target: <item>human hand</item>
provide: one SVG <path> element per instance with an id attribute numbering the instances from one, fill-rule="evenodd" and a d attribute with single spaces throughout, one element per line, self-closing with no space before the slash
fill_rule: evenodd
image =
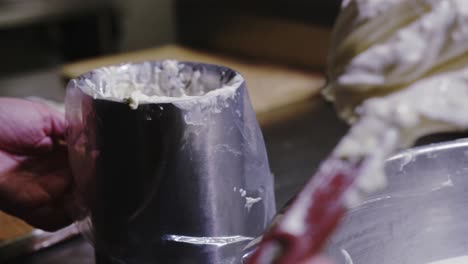
<path id="1" fill-rule="evenodd" d="M 20 99 L 6 98 L 0 98 L 0 209 L 21 219 L 38 228 L 50 231 L 63 227 L 72 222 L 65 212 L 65 201 L 70 188 L 71 172 L 68 165 L 67 150 L 65 146 L 56 143 L 65 138 L 66 124 L 63 115 L 43 104 Z"/>

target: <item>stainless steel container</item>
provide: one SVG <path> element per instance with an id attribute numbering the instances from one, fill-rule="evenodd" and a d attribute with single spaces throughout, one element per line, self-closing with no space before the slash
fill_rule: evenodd
<path id="1" fill-rule="evenodd" d="M 388 179 L 388 186 L 383 190 L 370 197 L 360 205 L 348 212 L 340 227 L 331 239 L 326 249 L 327 253 L 334 258 L 337 264 L 429 264 L 468 263 L 468 140 L 460 140 L 452 142 L 430 145 L 409 150 L 401 153 L 388 160 L 386 167 L 386 172 Z"/>
<path id="2" fill-rule="evenodd" d="M 66 114 L 70 126 L 68 140 L 77 193 L 75 214 L 83 233 L 92 240 L 101 258 L 98 262 L 131 264 L 158 263 L 239 263 L 243 246 L 253 238 L 261 234 L 275 213 L 273 179 L 270 172 L 263 140 L 247 91 L 245 82 L 239 74 L 228 68 L 205 64 L 181 62 L 166 75 L 162 75 L 166 61 L 119 65 L 97 69 L 70 82 L 67 89 Z M 161 82 L 163 78 L 182 82 L 187 93 L 182 99 L 172 87 L 166 87 L 163 94 L 148 94 L 156 97 L 156 102 L 135 104 L 134 99 L 122 99 L 115 96 L 116 87 L 138 86 L 144 90 L 151 90 L 153 85 Z M 204 88 L 200 91 L 193 91 L 194 80 Z"/>

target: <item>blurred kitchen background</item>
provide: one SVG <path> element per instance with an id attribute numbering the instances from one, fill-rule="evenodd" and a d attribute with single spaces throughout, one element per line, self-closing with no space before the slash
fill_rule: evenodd
<path id="1" fill-rule="evenodd" d="M 246 0 L 226 1 L 204 0 L 0 0 L 0 57 L 4 59 L 0 67 L 0 95 L 19 96 L 37 95 L 61 101 L 64 93 L 60 70 L 60 65 L 100 56 L 157 47 L 168 44 L 178 44 L 214 53 L 221 53 L 233 56 L 287 64 L 292 67 L 301 67 L 305 69 L 320 69 L 324 63 L 330 28 L 338 11 L 340 0 L 290 0 L 250 1 Z"/>

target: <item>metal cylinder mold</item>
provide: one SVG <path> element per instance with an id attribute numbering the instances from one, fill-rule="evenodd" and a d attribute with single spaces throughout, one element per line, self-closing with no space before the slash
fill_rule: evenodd
<path id="1" fill-rule="evenodd" d="M 66 101 L 66 116 L 69 123 L 68 140 L 70 159 L 74 175 L 76 208 L 74 214 L 80 228 L 85 235 L 90 238 L 101 258 L 100 262 L 133 264 L 154 263 L 240 263 L 242 248 L 251 240 L 262 233 L 275 213 L 273 178 L 270 172 L 263 138 L 248 96 L 245 82 L 240 74 L 226 67 L 199 63 L 168 61 L 156 61 L 112 66 L 96 69 L 68 82 Z"/>

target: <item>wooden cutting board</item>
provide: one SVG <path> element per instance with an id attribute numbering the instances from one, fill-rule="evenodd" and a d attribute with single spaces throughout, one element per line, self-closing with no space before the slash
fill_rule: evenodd
<path id="1" fill-rule="evenodd" d="M 92 69 L 103 66 L 126 62 L 137 62 L 149 60 L 176 59 L 174 60 L 202 62 L 221 65 L 229 67 L 241 73 L 247 81 L 247 85 L 249 92 L 255 111 L 259 114 L 267 113 L 272 110 L 306 100 L 318 94 L 320 89 L 324 83 L 324 78 L 322 74 L 314 72 L 289 68 L 283 65 L 276 65 L 237 59 L 221 55 L 211 54 L 176 45 L 169 45 L 161 47 L 98 58 L 65 65 L 62 72 L 66 81 Z"/>
<path id="2" fill-rule="evenodd" d="M 0 211 L 0 245 L 4 242 L 9 240 L 29 234 L 33 229 L 28 225 L 22 221 L 8 215 Z"/>

